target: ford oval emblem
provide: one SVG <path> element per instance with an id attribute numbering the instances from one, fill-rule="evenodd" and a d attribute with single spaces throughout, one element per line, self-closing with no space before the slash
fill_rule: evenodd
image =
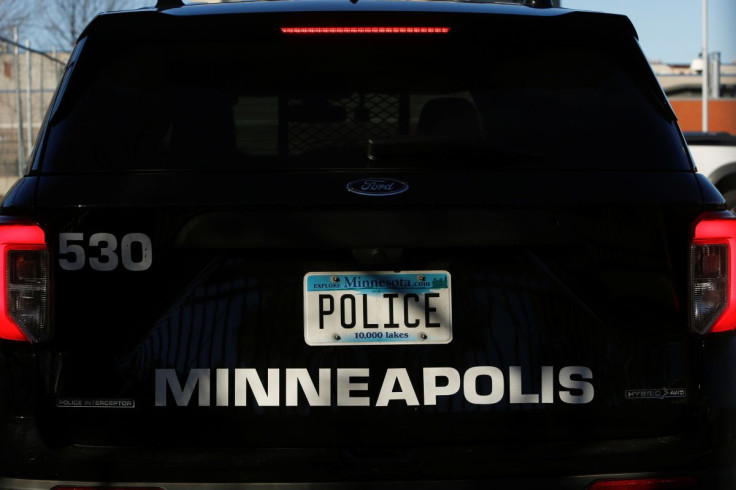
<path id="1" fill-rule="evenodd" d="M 352 193 L 367 196 L 387 196 L 399 194 L 405 192 L 409 187 L 407 183 L 395 179 L 387 178 L 367 178 L 352 181 L 347 184 L 347 190 Z"/>

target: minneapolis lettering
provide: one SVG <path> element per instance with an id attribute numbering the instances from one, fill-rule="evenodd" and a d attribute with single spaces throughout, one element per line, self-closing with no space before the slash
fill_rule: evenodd
<path id="1" fill-rule="evenodd" d="M 521 366 L 510 366 L 505 372 L 494 366 L 474 366 L 462 372 L 452 367 L 427 367 L 421 371 L 421 382 L 413 381 L 406 368 L 391 368 L 379 373 L 366 368 L 319 369 L 314 377 L 307 369 L 298 368 L 257 370 L 250 368 L 226 369 L 191 369 L 184 380 L 172 369 L 157 369 L 155 376 L 155 405 L 159 407 L 173 406 L 182 407 L 192 406 L 245 407 L 251 402 L 260 407 L 293 407 L 305 404 L 311 407 L 385 407 L 392 403 L 414 406 L 434 406 L 444 397 L 462 395 L 468 403 L 476 405 L 491 405 L 506 401 L 512 404 L 550 404 L 560 402 L 568 404 L 588 404 L 594 399 L 593 373 L 589 368 L 581 366 L 567 366 L 558 370 L 551 366 L 541 367 L 539 388 L 532 392 L 524 392 L 524 375 Z"/>

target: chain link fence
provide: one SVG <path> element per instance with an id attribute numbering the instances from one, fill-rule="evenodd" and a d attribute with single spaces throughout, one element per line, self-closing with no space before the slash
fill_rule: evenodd
<path id="1" fill-rule="evenodd" d="M 25 170 L 28 158 L 31 152 L 48 106 L 52 98 L 69 56 L 67 52 L 46 52 L 33 49 L 29 42 L 22 44 L 17 42 L 17 38 L 12 40 L 0 37 L 0 196 L 4 195 Z"/>

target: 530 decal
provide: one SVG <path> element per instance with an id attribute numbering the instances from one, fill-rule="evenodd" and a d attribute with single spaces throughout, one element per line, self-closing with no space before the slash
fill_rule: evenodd
<path id="1" fill-rule="evenodd" d="M 59 264 L 63 270 L 74 271 L 83 269 L 87 263 L 95 271 L 112 271 L 118 268 L 120 264 L 129 271 L 144 271 L 150 268 L 152 264 L 152 246 L 150 238 L 146 235 L 141 233 L 132 233 L 124 235 L 119 242 L 117 237 L 108 233 L 97 233 L 90 235 L 88 240 L 83 233 L 60 233 L 59 238 Z"/>

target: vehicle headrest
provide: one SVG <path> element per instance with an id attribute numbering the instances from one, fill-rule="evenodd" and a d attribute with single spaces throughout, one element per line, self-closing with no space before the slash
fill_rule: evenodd
<path id="1" fill-rule="evenodd" d="M 418 125 L 418 134 L 423 135 L 432 135 L 454 137 L 461 137 L 465 139 L 471 139 L 480 138 L 482 134 L 478 112 L 472 102 L 466 99 L 458 97 L 442 97 L 430 100 L 424 105 L 420 114 Z"/>

